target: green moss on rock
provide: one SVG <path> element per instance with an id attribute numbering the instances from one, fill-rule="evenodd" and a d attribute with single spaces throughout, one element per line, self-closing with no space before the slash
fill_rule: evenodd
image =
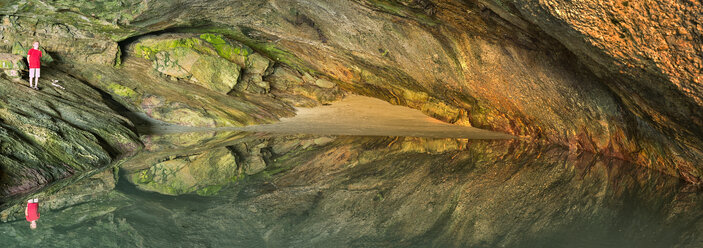
<path id="1" fill-rule="evenodd" d="M 129 88 L 116 83 L 111 83 L 108 87 L 112 92 L 120 96 L 131 98 L 137 96 L 137 93 L 133 90 Z"/>
<path id="2" fill-rule="evenodd" d="M 215 195 L 221 190 L 223 186 L 219 185 L 214 185 L 212 186 L 208 186 L 200 189 L 196 191 L 196 194 L 203 196 L 211 196 Z"/>
<path id="3" fill-rule="evenodd" d="M 159 37 L 140 40 L 134 47 L 134 53 L 139 56 L 153 61 L 153 65 L 156 70 L 162 73 L 176 78 L 187 79 L 191 82 L 211 90 L 225 94 L 231 91 L 238 81 L 240 70 L 240 64 L 244 65 L 246 57 L 239 54 L 248 54 L 244 48 L 235 48 L 219 36 L 208 34 L 203 36 L 206 40 L 195 37 Z"/>
<path id="4" fill-rule="evenodd" d="M 220 56 L 242 66 L 244 66 L 238 62 L 243 62 L 241 60 L 254 53 L 252 49 L 242 44 L 237 43 L 237 44 L 225 39 L 222 35 L 218 34 L 206 33 L 198 36 L 212 45 Z"/>
<path id="5" fill-rule="evenodd" d="M 156 54 L 162 51 L 172 50 L 176 48 L 189 48 L 197 51 L 203 53 L 215 55 L 216 53 L 209 47 L 205 46 L 202 40 L 195 38 L 180 38 L 176 39 L 145 39 L 141 40 L 136 44 L 134 46 L 134 50 L 135 54 L 146 59 L 154 59 Z"/>

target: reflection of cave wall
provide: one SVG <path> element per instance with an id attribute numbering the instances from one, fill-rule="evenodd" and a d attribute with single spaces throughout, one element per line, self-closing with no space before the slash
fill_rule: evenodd
<path id="1" fill-rule="evenodd" d="M 348 91 L 377 97 L 422 110 L 426 113 L 450 122 L 503 131 L 624 159 L 696 182 L 700 176 L 701 143 L 700 34 L 698 3 L 678 3 L 673 6 L 654 1 L 646 7 L 640 3 L 603 3 L 599 1 L 553 1 L 548 4 L 537 1 L 391 1 L 385 0 L 353 1 L 339 0 L 319 2 L 297 1 L 238 1 L 236 5 L 224 0 L 172 1 L 145 2 L 134 0 L 124 0 L 117 4 L 98 2 L 53 2 L 55 9 L 35 8 L 33 0 L 21 9 L 17 0 L 0 6 L 3 17 L 6 44 L 40 38 L 59 61 L 102 64 L 119 61 L 116 42 L 144 34 L 159 32 L 219 33 L 244 44 L 275 61 L 303 72 L 331 77 Z M 665 34 L 650 33 L 649 25 Z M 105 89 L 96 79 L 85 79 Z M 273 108 L 247 108 L 267 111 Z"/>
<path id="2" fill-rule="evenodd" d="M 231 236 L 219 236 L 215 244 L 230 242 L 239 246 L 256 246 L 261 244 L 298 247 L 348 245 L 352 246 L 447 247 L 526 247 L 589 243 L 595 240 L 609 244 L 625 243 L 646 246 L 668 246 L 675 243 L 686 248 L 699 241 L 693 234 L 700 230 L 696 209 L 702 202 L 700 197 L 681 187 L 679 180 L 615 159 L 605 158 L 587 153 L 574 153 L 557 146 L 547 146 L 511 141 L 473 141 L 449 139 L 339 137 L 317 144 L 312 137 L 280 137 L 241 142 L 249 146 L 265 143 L 272 147 L 273 156 L 266 171 L 290 168 L 283 172 L 258 178 L 252 185 L 236 187 L 227 186 L 209 199 L 218 202 L 182 219 L 172 219 L 186 226 L 180 231 L 198 233 L 190 230 L 214 230 L 226 226 Z M 229 216 L 217 221 L 195 222 L 210 215 Z M 131 220 L 133 226 L 142 225 L 138 220 Z"/>
<path id="3" fill-rule="evenodd" d="M 120 163 L 128 180 L 142 190 L 155 192 L 167 195 L 181 195 L 194 193 L 205 196 L 217 194 L 222 188 L 248 177 L 267 177 L 271 175 L 289 169 L 297 164 L 291 162 L 287 164 L 273 163 L 280 158 L 286 162 L 290 153 L 302 152 L 311 147 L 315 147 L 329 143 L 334 138 L 326 137 L 315 137 L 307 135 L 301 135 L 289 137 L 272 137 L 263 135 L 233 132 L 204 133 L 195 132 L 144 136 L 146 151 Z"/>
<path id="4" fill-rule="evenodd" d="M 450 139 L 347 137 L 266 137 L 258 135 L 201 133 L 195 143 L 179 143 L 181 135 L 154 136 L 146 148 L 150 152 L 134 158 L 132 165 L 165 158 L 181 158 L 226 147 L 240 146 L 255 147 L 265 143 L 272 153 L 264 174 L 225 184 L 216 194 L 205 197 L 187 194 L 176 197 L 137 190 L 125 183 L 116 191 L 96 193 L 79 201 L 61 201 L 88 194 L 85 187 L 110 188 L 115 184 L 111 173 L 103 173 L 57 194 L 55 201 L 61 207 L 43 217 L 40 231 L 53 234 L 38 237 L 21 222 L 0 224 L 0 243 L 39 240 L 46 243 L 82 246 L 100 236 L 102 245 L 162 247 L 175 242 L 183 246 L 290 247 L 352 246 L 357 247 L 532 247 L 589 245 L 655 247 L 695 247 L 700 243 L 702 195 L 690 192 L 677 179 L 615 159 L 569 151 L 556 145 L 544 146 L 527 142 L 505 141 L 473 141 Z M 21 208 L 17 208 L 16 217 L 21 219 Z"/>
<path id="5" fill-rule="evenodd" d="M 450 247 L 543 247 L 555 244 L 580 244 L 598 240 L 608 243 L 624 242 L 646 246 L 691 245 L 701 241 L 688 235 L 700 230 L 698 221 L 690 218 L 692 206 L 702 203 L 701 198 L 680 190 L 677 180 L 613 159 L 603 159 L 587 153 L 575 154 L 557 146 L 545 147 L 516 142 L 497 142 L 401 138 L 397 139 L 339 138 L 331 144 L 307 153 L 296 160 L 301 164 L 269 182 L 277 189 L 262 190 L 261 194 L 236 203 L 244 209 L 249 209 L 254 216 L 244 220 L 259 223 L 259 233 L 269 233 L 265 240 L 281 246 L 325 246 L 342 243 L 355 246 Z M 216 207 L 212 212 L 222 211 Z"/>

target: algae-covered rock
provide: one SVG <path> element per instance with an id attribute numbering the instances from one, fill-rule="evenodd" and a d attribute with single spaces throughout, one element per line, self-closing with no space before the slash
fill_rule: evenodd
<path id="1" fill-rule="evenodd" d="M 263 80 L 269 70 L 274 63 L 269 59 L 255 52 L 250 48 L 237 42 L 228 39 L 218 34 L 206 33 L 198 36 L 189 34 L 173 35 L 165 35 L 142 38 L 133 45 L 133 50 L 136 55 L 153 61 L 155 70 L 176 78 L 188 79 L 194 83 L 218 92 L 227 93 L 234 88 L 239 80 L 241 84 L 237 86 L 237 90 L 254 93 L 267 93 L 270 87 L 268 82 Z M 243 74 L 240 80 L 240 70 Z"/>
<path id="2" fill-rule="evenodd" d="M 289 67 L 285 67 L 281 66 L 282 67 L 276 67 L 272 73 L 272 74 L 268 76 L 266 80 L 271 82 L 271 87 L 284 91 L 290 87 L 301 86 L 304 82 L 300 75 Z"/>
<path id="3" fill-rule="evenodd" d="M 19 55 L 10 54 L 4 53 L 0 53 L 0 69 L 7 70 L 27 70 L 28 68 L 23 57 Z"/>
<path id="4" fill-rule="evenodd" d="M 235 45 L 219 36 L 211 34 L 204 34 L 198 37 L 190 35 L 167 35 L 141 39 L 133 46 L 133 50 L 136 55 L 153 61 L 154 68 L 161 73 L 177 78 L 187 79 L 191 82 L 217 92 L 226 94 L 237 84 L 241 66 L 245 66 L 249 51 L 242 46 Z"/>
<path id="5" fill-rule="evenodd" d="M 247 57 L 246 69 L 249 73 L 261 75 L 264 75 L 266 71 L 273 62 L 269 59 L 257 53 L 254 53 Z"/>
<path id="6" fill-rule="evenodd" d="M 158 71 L 167 75 L 177 78 L 189 79 L 190 82 L 220 93 L 227 94 L 237 84 L 240 69 L 237 65 L 219 57 L 201 54 L 191 48 L 178 47 L 171 50 L 161 51 L 154 55 L 154 68 Z"/>
<path id="7" fill-rule="evenodd" d="M 153 65 L 156 70 L 172 77 L 188 79 L 193 75 L 189 72 L 193 65 L 200 56 L 200 55 L 191 49 L 177 48 L 171 51 L 162 51 L 154 55 L 154 61 Z"/>
<path id="8" fill-rule="evenodd" d="M 269 92 L 270 88 L 270 84 L 268 81 L 264 81 L 263 77 L 269 74 L 269 69 L 273 62 L 269 59 L 257 53 L 253 53 L 247 57 L 246 66 L 243 70 L 243 73 L 241 81 L 242 84 L 238 87 L 240 91 L 244 91 L 248 92 L 261 94 Z"/>
<path id="9" fill-rule="evenodd" d="M 180 157 L 155 164 L 148 169 L 135 172 L 128 175 L 129 180 L 134 183 L 141 189 L 168 195 L 179 195 L 199 191 L 196 193 L 207 195 L 216 193 L 219 187 L 237 179 L 238 174 L 236 158 L 227 147 L 221 147 L 203 153 Z"/>
<path id="10" fill-rule="evenodd" d="M 293 109 L 289 106 L 268 96 L 234 95 L 228 95 L 202 87 L 186 80 L 173 80 L 163 77 L 161 73 L 154 70 L 152 62 L 141 58 L 129 57 L 124 59 L 121 67 L 86 65 L 82 64 L 64 69 L 69 70 L 77 77 L 88 82 L 110 94 L 112 98 L 130 110 L 143 113 L 150 117 L 160 121 L 187 126 L 214 127 L 239 126 L 265 123 L 269 123 L 281 117 L 293 115 Z"/>
<path id="11" fill-rule="evenodd" d="M 45 68 L 42 72 L 42 80 L 58 80 L 67 87 L 63 89 L 55 88 L 39 81 L 40 91 L 30 89 L 27 85 L 21 85 L 0 79 L 0 93 L 3 97 L 0 101 L 0 169 L 2 173 L 0 180 L 0 198 L 29 192 L 57 180 L 109 165 L 114 158 L 131 154 L 141 148 L 141 143 L 131 129 L 132 125 L 130 121 L 116 113 L 103 102 L 99 92 L 66 74 Z"/>
<path id="12" fill-rule="evenodd" d="M 242 67 L 248 67 L 250 59 L 249 55 L 251 55 L 255 53 L 251 48 L 238 42 L 235 42 L 222 36 L 223 35 L 208 33 L 200 34 L 199 38 L 206 41 L 213 46 L 218 55 Z"/>
<path id="13" fill-rule="evenodd" d="M 223 93 L 229 93 L 237 83 L 239 76 L 240 68 L 235 64 L 231 63 L 226 60 L 219 57 L 209 56 L 201 56 L 192 67 L 191 72 L 193 76 L 193 80 L 198 84 L 215 91 Z"/>
<path id="14" fill-rule="evenodd" d="M 209 118 L 206 114 L 183 103 L 177 102 L 172 102 L 171 104 L 165 105 L 157 105 L 143 106 L 149 115 L 149 116 L 158 120 L 162 120 L 172 124 L 184 125 L 186 126 L 209 127 L 214 127 L 218 124 L 216 120 Z"/>

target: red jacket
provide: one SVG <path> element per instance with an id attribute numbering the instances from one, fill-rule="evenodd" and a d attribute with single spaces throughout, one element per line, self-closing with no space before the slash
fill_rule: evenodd
<path id="1" fill-rule="evenodd" d="M 39 50 L 33 48 L 28 51 L 29 61 L 29 68 L 40 68 L 41 64 L 40 60 L 42 56 L 42 52 Z"/>
<path id="2" fill-rule="evenodd" d="M 40 216 L 38 212 L 38 203 L 27 203 L 27 211 L 26 220 L 29 222 L 33 221 L 38 220 Z"/>

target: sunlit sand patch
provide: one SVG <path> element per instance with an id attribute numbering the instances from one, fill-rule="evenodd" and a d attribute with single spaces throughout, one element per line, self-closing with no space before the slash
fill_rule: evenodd
<path id="1" fill-rule="evenodd" d="M 329 105 L 310 108 L 299 108 L 296 117 L 286 118 L 275 124 L 249 126 L 241 129 L 245 131 L 287 133 L 297 133 L 327 135 L 351 135 L 374 136 L 403 136 L 451 138 L 490 139 L 505 139 L 516 138 L 511 135 L 474 128 L 449 124 L 427 116 L 420 111 L 406 107 L 394 105 L 378 99 L 363 96 L 351 95 L 340 101 Z"/>

